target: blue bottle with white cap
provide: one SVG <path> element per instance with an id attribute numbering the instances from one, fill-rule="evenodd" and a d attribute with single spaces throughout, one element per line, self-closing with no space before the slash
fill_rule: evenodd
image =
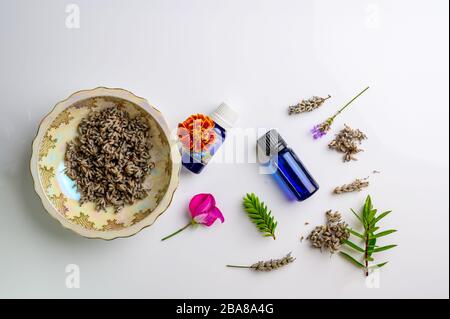
<path id="1" fill-rule="evenodd" d="M 237 122 L 239 116 L 237 112 L 224 102 L 208 117 L 199 114 L 191 116 L 195 118 L 188 125 L 187 133 L 190 134 L 190 139 L 187 143 L 192 146 L 183 148 L 182 153 L 182 163 L 185 168 L 192 172 L 197 174 L 201 173 L 211 159 L 224 142 L 227 135 L 227 130 L 231 129 Z M 201 127 L 198 130 L 202 136 L 198 138 L 197 134 L 188 132 L 195 126 L 195 121 L 199 121 L 197 127 Z M 206 135 L 207 142 L 203 145 L 203 141 L 204 135 Z"/>

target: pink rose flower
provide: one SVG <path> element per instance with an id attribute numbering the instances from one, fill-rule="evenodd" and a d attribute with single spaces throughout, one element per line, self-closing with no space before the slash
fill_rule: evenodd
<path id="1" fill-rule="evenodd" d="M 163 241 L 179 233 L 189 227 L 195 225 L 200 224 L 210 227 L 218 218 L 223 224 L 224 220 L 223 215 L 220 210 L 216 207 L 216 204 L 214 196 L 210 194 L 196 194 L 191 200 L 189 204 L 189 210 L 191 217 L 191 219 L 189 223 L 180 229 L 170 235 L 166 236 L 161 240 Z"/>

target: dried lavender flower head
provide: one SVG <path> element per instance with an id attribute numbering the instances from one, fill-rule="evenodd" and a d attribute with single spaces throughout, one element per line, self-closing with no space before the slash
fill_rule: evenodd
<path id="1" fill-rule="evenodd" d="M 327 99 L 331 98 L 331 95 L 329 95 L 325 98 L 323 98 L 318 96 L 314 96 L 311 98 L 306 100 L 302 100 L 302 101 L 295 105 L 289 106 L 288 111 L 288 115 L 298 114 L 306 112 L 310 112 L 320 107 Z"/>
<path id="2" fill-rule="evenodd" d="M 339 194 L 353 192 L 360 191 L 364 188 L 369 186 L 369 183 L 368 178 L 361 179 L 357 178 L 359 179 L 355 179 L 352 183 L 348 184 L 346 184 L 336 187 L 333 192 L 335 194 Z"/>
<path id="3" fill-rule="evenodd" d="M 149 152 L 152 147 L 150 140 L 149 125 L 145 118 L 138 116 L 132 118 L 121 104 L 98 111 L 92 112 L 82 119 L 78 127 L 78 136 L 67 144 L 65 155 L 66 175 L 75 181 L 77 189 L 80 194 L 80 204 L 87 202 L 94 202 L 97 210 L 104 210 L 111 205 L 116 211 L 127 204 L 131 205 L 137 200 L 145 198 L 149 190 L 144 187 L 144 180 L 154 166 Z"/>
<path id="4" fill-rule="evenodd" d="M 244 268 L 251 269 L 255 271 L 267 272 L 270 271 L 276 270 L 291 263 L 295 261 L 295 258 L 291 256 L 291 253 L 288 253 L 287 255 L 280 259 L 273 259 L 266 261 L 259 261 L 255 263 L 250 266 L 232 265 L 227 265 L 227 267 L 236 268 Z"/>

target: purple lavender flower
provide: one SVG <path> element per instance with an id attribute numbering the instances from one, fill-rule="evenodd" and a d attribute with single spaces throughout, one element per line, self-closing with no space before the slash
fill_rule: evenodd
<path id="1" fill-rule="evenodd" d="M 327 134 L 331 127 L 331 125 L 334 119 L 334 117 L 331 117 L 327 119 L 327 120 L 320 124 L 314 126 L 311 130 L 314 139 L 318 139 L 322 137 Z"/>
<path id="2" fill-rule="evenodd" d="M 325 121 L 320 124 L 314 126 L 311 130 L 314 139 L 318 139 L 322 137 L 327 134 L 327 133 L 330 129 L 333 122 L 337 115 L 338 115 L 348 106 L 361 95 L 367 90 L 370 88 L 368 87 L 367 87 L 357 95 L 346 104 L 340 109 L 332 116 L 330 117 Z"/>
<path id="3" fill-rule="evenodd" d="M 320 125 L 315 125 L 311 130 L 312 135 L 313 133 L 313 138 L 316 139 L 317 139 L 325 135 L 325 133 L 320 130 Z"/>

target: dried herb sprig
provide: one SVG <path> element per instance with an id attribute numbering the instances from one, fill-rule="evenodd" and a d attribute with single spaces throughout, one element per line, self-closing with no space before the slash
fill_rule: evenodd
<path id="1" fill-rule="evenodd" d="M 343 161 L 346 162 L 352 160 L 358 160 L 354 155 L 362 151 L 359 147 L 363 139 L 368 139 L 366 135 L 358 129 L 353 129 L 345 124 L 343 129 L 336 135 L 335 139 L 331 141 L 328 145 L 330 149 L 335 149 L 336 151 L 344 153 Z"/>
<path id="2" fill-rule="evenodd" d="M 352 229 L 348 228 L 349 233 L 357 238 L 362 242 L 364 246 L 363 248 L 359 245 L 347 239 L 343 241 L 343 243 L 363 256 L 359 260 L 344 251 L 340 251 L 340 254 L 345 258 L 350 261 L 358 267 L 363 269 L 366 276 L 368 276 L 371 267 L 377 267 L 379 268 L 387 264 L 387 262 L 372 264 L 370 263 L 374 262 L 373 254 L 388 250 L 398 246 L 394 245 L 378 246 L 376 241 L 380 238 L 396 232 L 395 228 L 384 231 L 379 231 L 380 227 L 377 226 L 379 221 L 390 213 L 391 211 L 384 212 L 377 215 L 377 210 L 373 208 L 371 197 L 367 196 L 364 206 L 360 215 L 352 210 L 353 213 L 361 224 L 363 224 L 364 232 L 360 233 Z"/>
<path id="3" fill-rule="evenodd" d="M 264 234 L 265 237 L 272 237 L 275 241 L 276 237 L 275 234 L 275 230 L 277 226 L 277 222 L 276 222 L 265 204 L 253 193 L 245 195 L 247 196 L 243 198 L 243 203 L 244 209 L 250 219 L 255 225 L 260 232 Z"/>
<path id="4" fill-rule="evenodd" d="M 340 250 L 341 245 L 345 240 L 349 238 L 350 234 L 346 227 L 348 226 L 345 222 L 341 221 L 341 216 L 339 212 L 334 212 L 334 213 L 330 210 L 326 212 L 326 216 L 327 220 L 326 225 L 316 226 L 307 238 L 312 243 L 313 247 L 320 248 L 321 251 L 324 248 L 330 251 L 332 254 Z"/>
<path id="5" fill-rule="evenodd" d="M 298 114 L 306 112 L 310 112 L 320 107 L 327 99 L 331 98 L 331 95 L 329 95 L 325 98 L 324 98 L 317 96 L 313 96 L 312 98 L 305 100 L 305 99 L 295 105 L 289 106 L 288 111 L 288 115 Z"/>
<path id="6" fill-rule="evenodd" d="M 273 259 L 266 261 L 260 261 L 251 265 L 252 266 L 230 265 L 226 265 L 227 267 L 234 268 L 242 268 L 251 269 L 257 271 L 270 271 L 278 269 L 282 267 L 295 261 L 295 258 L 291 256 L 291 253 L 288 253 L 286 256 L 280 259 Z"/>
<path id="7" fill-rule="evenodd" d="M 320 124 L 316 125 L 311 129 L 311 133 L 313 134 L 314 139 L 318 139 L 327 134 L 327 133 L 330 129 L 336 117 L 347 107 L 355 100 L 360 96 L 366 91 L 370 88 L 366 87 L 365 89 L 358 94 L 353 98 L 333 115 Z"/>
<path id="8" fill-rule="evenodd" d="M 352 182 L 348 184 L 344 184 L 335 188 L 333 192 L 335 194 L 340 194 L 344 193 L 360 191 L 364 188 L 369 186 L 369 184 L 368 177 L 367 177 L 363 179 L 356 179 Z"/>

